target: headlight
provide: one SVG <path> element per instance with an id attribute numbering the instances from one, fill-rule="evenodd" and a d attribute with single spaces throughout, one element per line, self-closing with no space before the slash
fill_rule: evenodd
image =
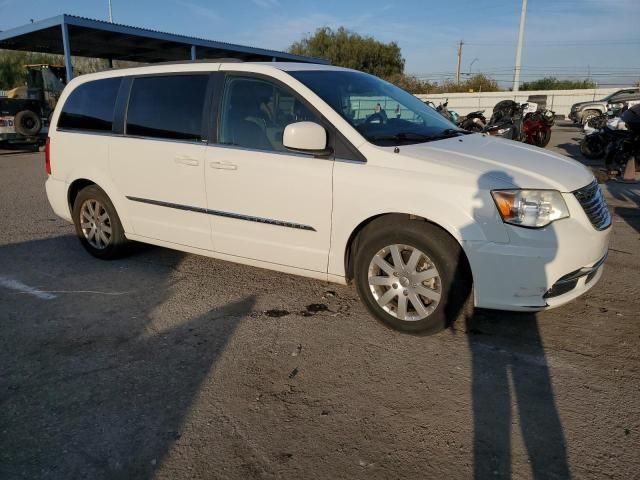
<path id="1" fill-rule="evenodd" d="M 509 128 L 501 128 L 496 131 L 496 134 L 501 135 L 508 132 L 511 129 Z"/>
<path id="2" fill-rule="evenodd" d="M 495 190 L 491 193 L 501 216 L 504 222 L 519 226 L 534 228 L 543 227 L 558 219 L 569 217 L 569 212 L 565 202 L 560 192 L 552 190 Z"/>
<path id="3" fill-rule="evenodd" d="M 610 109 L 620 109 L 624 107 L 624 103 L 613 103 L 608 105 Z"/>

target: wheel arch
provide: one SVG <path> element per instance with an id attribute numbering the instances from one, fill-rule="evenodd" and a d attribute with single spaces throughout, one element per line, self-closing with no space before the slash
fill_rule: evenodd
<path id="1" fill-rule="evenodd" d="M 80 178 L 73 181 L 69 186 L 67 194 L 67 200 L 70 212 L 73 212 L 74 203 L 77 196 L 81 190 L 91 185 L 95 185 L 102 189 L 95 181 L 84 178 Z"/>
<path id="2" fill-rule="evenodd" d="M 382 222 L 389 223 L 394 222 L 401 223 L 413 221 L 425 222 L 445 233 L 449 238 L 458 244 L 462 253 L 462 257 L 466 263 L 466 267 L 471 271 L 469 260 L 458 235 L 453 233 L 441 225 L 423 216 L 413 214 L 394 212 L 373 215 L 359 223 L 351 233 L 347 242 L 344 253 L 344 263 L 345 279 L 348 284 L 353 280 L 354 274 L 353 270 L 354 266 L 355 251 L 357 251 L 359 241 L 362 237 L 362 234 L 368 226 L 375 222 Z"/>

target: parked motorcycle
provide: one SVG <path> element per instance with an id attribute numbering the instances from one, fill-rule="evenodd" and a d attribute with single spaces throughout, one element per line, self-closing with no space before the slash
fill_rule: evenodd
<path id="1" fill-rule="evenodd" d="M 626 130 L 621 130 L 617 138 L 608 144 L 605 149 L 605 165 L 610 175 L 621 175 L 624 171 L 628 162 L 631 158 L 640 159 L 640 104 L 625 110 L 621 116 L 621 120 L 626 124 Z M 640 167 L 639 162 L 636 162 L 636 170 Z"/>
<path id="2" fill-rule="evenodd" d="M 541 147 L 545 147 L 549 143 L 551 136 L 551 127 L 554 123 L 555 113 L 549 110 L 538 110 L 538 105 L 532 102 L 520 104 L 510 100 L 500 101 L 494 108 L 492 116 L 488 124 L 483 131 L 491 135 L 510 139 L 523 142 Z"/>
<path id="3" fill-rule="evenodd" d="M 605 156 L 609 144 L 627 136 L 626 132 L 627 128 L 626 123 L 619 117 L 626 109 L 626 104 L 618 108 L 608 110 L 606 114 L 599 115 L 590 119 L 585 125 L 584 130 L 585 136 L 581 141 L 579 147 L 583 156 L 589 159 L 598 159 Z"/>
<path id="4" fill-rule="evenodd" d="M 444 117 L 451 121 L 453 123 L 457 125 L 459 119 L 459 115 L 457 112 L 448 110 L 448 99 L 446 99 L 444 103 L 440 103 L 437 107 L 432 101 L 427 100 L 423 102 L 432 108 L 433 108 Z"/>
<path id="5" fill-rule="evenodd" d="M 457 124 L 459 118 L 459 114 L 457 112 L 448 110 L 448 99 L 446 99 L 444 103 L 440 103 L 436 109 L 440 114 L 451 121 L 452 123 Z"/>
<path id="6" fill-rule="evenodd" d="M 487 120 L 484 114 L 484 110 L 478 110 L 480 111 L 475 111 L 468 114 L 462 120 L 458 122 L 458 126 L 468 131 L 473 132 L 482 132 L 487 124 Z"/>

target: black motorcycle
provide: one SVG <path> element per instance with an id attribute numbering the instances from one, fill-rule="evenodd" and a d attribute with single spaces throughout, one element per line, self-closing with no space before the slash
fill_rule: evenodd
<path id="1" fill-rule="evenodd" d="M 555 115 L 554 111 L 543 109 L 545 110 L 527 111 L 530 104 L 526 103 L 520 104 L 510 100 L 506 100 L 498 103 L 494 108 L 492 116 L 488 124 L 483 131 L 492 135 L 526 143 L 543 148 L 549 143 L 551 136 L 551 127 L 554 123 Z"/>
<path id="2" fill-rule="evenodd" d="M 628 131 L 614 129 L 608 126 L 609 120 L 619 116 L 627 110 L 627 104 L 617 109 L 609 110 L 605 113 L 591 118 L 587 123 L 588 126 L 596 130 L 594 132 L 586 134 L 579 144 L 581 154 L 586 158 L 591 159 L 598 159 L 604 157 L 607 151 L 607 146 L 611 143 L 628 136 Z"/>
<path id="3" fill-rule="evenodd" d="M 633 158 L 640 161 L 640 104 L 625 111 L 621 116 L 621 120 L 625 122 L 627 129 L 619 132 L 624 132 L 606 146 L 605 151 L 605 165 L 610 175 L 621 175 L 624 171 L 629 160 Z M 639 162 L 636 162 L 636 169 L 640 168 Z"/>
<path id="4" fill-rule="evenodd" d="M 493 136 L 498 136 L 513 140 L 520 140 L 522 125 L 522 116 L 520 113 L 520 105 L 513 101 L 507 100 L 498 102 L 494 107 L 492 114 L 489 120 L 482 131 Z"/>

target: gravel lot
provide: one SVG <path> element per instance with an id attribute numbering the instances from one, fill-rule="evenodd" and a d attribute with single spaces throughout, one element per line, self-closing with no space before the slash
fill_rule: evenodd
<path id="1" fill-rule="evenodd" d="M 416 337 L 389 331 L 367 315 L 354 289 L 151 247 L 140 247 L 127 259 L 104 263 L 87 255 L 74 237 L 72 227 L 54 216 L 45 198 L 43 154 L 1 151 L 0 164 L 0 478 L 160 478 L 368 478 L 528 478 L 637 478 L 640 470 L 640 260 L 640 185 L 609 184 L 605 191 L 615 219 L 611 249 L 603 278 L 593 291 L 565 307 L 533 316 L 485 311 L 434 337 Z M 577 127 L 557 126 L 550 148 L 576 156 Z"/>

